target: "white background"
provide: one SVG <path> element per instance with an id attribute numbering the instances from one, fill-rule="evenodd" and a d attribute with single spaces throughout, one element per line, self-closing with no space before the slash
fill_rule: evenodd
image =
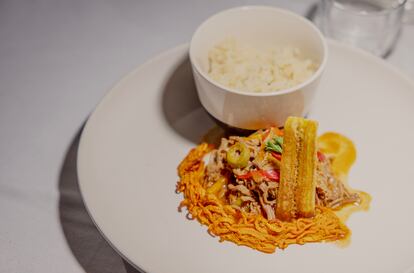
<path id="1" fill-rule="evenodd" d="M 213 1 L 191 0 L 165 1 L 135 0 L 73 0 L 69 1 L 59 0 L 1 0 L 0 5 L 0 272 L 100 272 L 136 272 L 130 266 L 126 265 L 101 237 L 85 211 L 78 189 L 75 169 L 77 142 L 76 137 L 89 114 L 104 95 L 120 78 L 138 65 L 165 50 L 189 41 L 194 30 L 207 17 L 222 9 L 247 4 L 267 4 L 286 8 L 306 16 L 315 2 L 310 0 L 256 1 L 218 0 Z M 388 60 L 414 78 L 414 25 L 405 25 L 398 44 Z"/>

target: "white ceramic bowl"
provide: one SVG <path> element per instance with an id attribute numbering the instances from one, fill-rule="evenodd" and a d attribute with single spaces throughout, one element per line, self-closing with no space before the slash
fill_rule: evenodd
<path id="1" fill-rule="evenodd" d="M 209 113 L 218 120 L 230 126 L 245 129 L 257 129 L 272 126 L 282 126 L 288 116 L 303 116 L 308 113 L 327 60 L 327 47 L 325 39 L 319 30 L 308 20 L 298 15 L 288 11 L 272 7 L 258 6 L 244 6 L 223 11 L 211 17 L 201 24 L 192 37 L 190 48 L 190 58 L 198 94 L 202 104 Z M 320 64 L 318 69 L 311 77 L 301 84 L 285 90 L 263 93 L 248 93 L 226 87 L 211 79 L 208 74 L 208 54 L 209 50 L 227 38 L 235 38 L 238 42 L 259 48 L 266 47 L 278 47 L 291 46 L 299 48 L 305 56 L 311 58 Z"/>

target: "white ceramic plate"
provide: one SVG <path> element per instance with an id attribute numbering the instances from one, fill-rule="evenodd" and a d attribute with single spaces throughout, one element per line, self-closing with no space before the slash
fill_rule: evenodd
<path id="1" fill-rule="evenodd" d="M 102 101 L 91 116 L 82 134 L 78 158 L 78 171 L 81 191 L 89 212 L 98 227 L 110 243 L 127 259 L 143 271 L 154 273 L 233 272 L 285 272 L 413 272 L 414 254 L 414 83 L 383 61 L 360 51 L 330 41 L 329 45 L 330 55 L 328 65 L 310 116 L 320 122 L 320 133 L 329 130 L 341 132 L 353 139 L 358 149 L 358 159 L 349 176 L 351 186 L 369 192 L 373 198 L 369 212 L 355 213 L 347 223 L 353 232 L 351 245 L 342 249 L 333 244 L 309 244 L 302 246 L 290 246 L 284 251 L 266 254 L 227 242 L 222 243 L 207 234 L 206 228 L 195 221 L 186 220 L 185 213 L 179 213 L 176 209 L 182 197 L 174 192 L 177 180 L 176 167 L 188 152 L 213 124 L 198 102 L 187 57 L 188 46 L 180 46 L 161 55 L 135 70 L 116 85 Z"/>

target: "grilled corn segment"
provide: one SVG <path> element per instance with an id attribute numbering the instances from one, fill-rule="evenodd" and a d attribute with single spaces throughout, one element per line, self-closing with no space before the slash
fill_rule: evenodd
<path id="1" fill-rule="evenodd" d="M 297 117 L 289 117 L 286 122 L 284 128 L 284 133 L 283 152 L 281 164 L 281 177 L 276 207 L 276 218 L 283 220 L 289 220 L 298 217 L 313 217 L 315 210 L 315 192 L 316 182 L 315 178 L 316 168 L 316 133 L 318 125 L 316 121 L 308 120 Z"/>

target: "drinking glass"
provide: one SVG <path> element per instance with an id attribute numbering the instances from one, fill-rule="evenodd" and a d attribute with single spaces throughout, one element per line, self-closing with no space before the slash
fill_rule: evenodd
<path id="1" fill-rule="evenodd" d="M 406 5 L 405 3 L 405 8 L 403 22 L 409 24 L 413 24 L 414 22 L 414 0 L 407 0 Z"/>
<path id="2" fill-rule="evenodd" d="M 322 0 L 321 7 L 321 16 L 322 30 L 326 36 L 366 50 L 378 56 L 384 57 L 389 54 L 399 35 L 402 23 L 402 19 L 406 0 Z"/>

